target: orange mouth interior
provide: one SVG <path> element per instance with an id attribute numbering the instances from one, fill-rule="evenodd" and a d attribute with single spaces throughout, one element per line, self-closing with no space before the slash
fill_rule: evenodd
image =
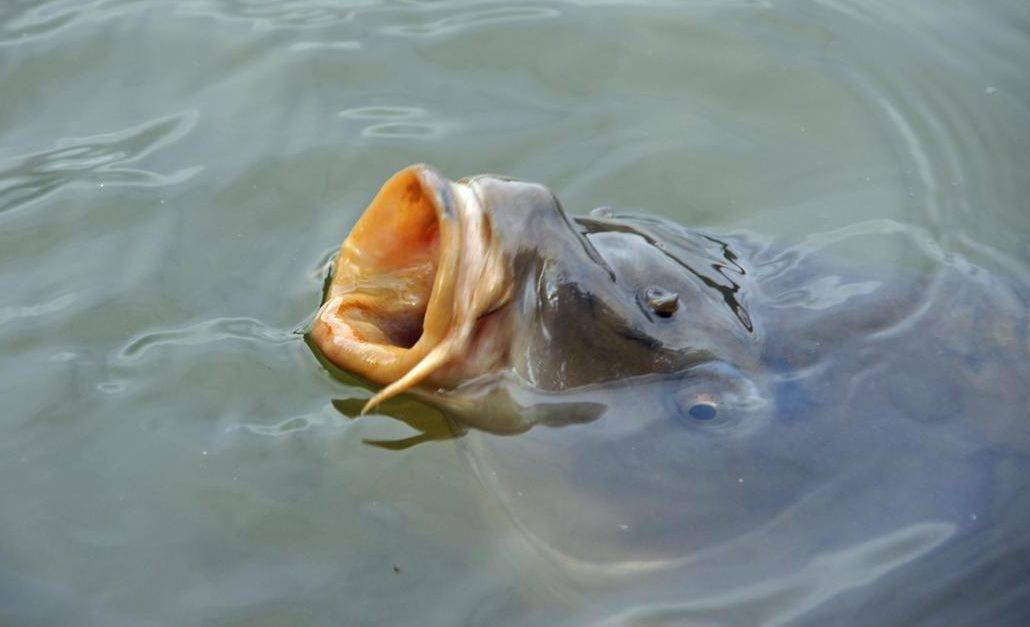
<path id="1" fill-rule="evenodd" d="M 392 384 L 419 363 L 445 336 L 451 320 L 453 305 L 454 268 L 458 245 L 454 221 L 445 215 L 438 199 L 448 182 L 433 171 L 415 165 L 394 175 L 383 187 L 368 207 L 342 245 L 325 302 L 312 328 L 312 336 L 322 352 L 336 364 L 380 384 Z"/>

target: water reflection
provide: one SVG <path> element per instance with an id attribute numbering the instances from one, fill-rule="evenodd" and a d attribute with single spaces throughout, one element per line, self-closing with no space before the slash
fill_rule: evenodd
<path id="1" fill-rule="evenodd" d="M 399 451 L 429 442 L 454 439 L 466 433 L 464 428 L 443 414 L 424 405 L 405 399 L 391 399 L 376 407 L 375 414 L 385 416 L 402 422 L 416 431 L 415 435 L 394 439 L 362 439 L 366 444 L 383 449 Z M 359 417 L 367 398 L 333 399 L 332 406 L 343 416 L 354 419 Z"/>

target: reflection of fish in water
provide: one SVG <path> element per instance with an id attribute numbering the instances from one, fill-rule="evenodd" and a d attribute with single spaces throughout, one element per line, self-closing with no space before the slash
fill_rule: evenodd
<path id="1" fill-rule="evenodd" d="M 591 621 L 681 623 L 1020 624 L 1030 613 L 1030 373 L 1025 288 L 1013 278 L 1002 282 L 965 262 L 941 262 L 931 277 L 883 268 L 838 272 L 795 253 L 777 253 L 747 238 L 714 237 L 656 219 L 619 217 L 603 209 L 581 218 L 568 218 L 549 189 L 490 175 L 450 182 L 429 167 L 415 166 L 397 173 L 380 191 L 342 246 L 310 337 L 327 360 L 384 387 L 365 408 L 407 391 L 470 427 L 519 437 L 471 433 L 467 439 L 477 472 L 496 493 L 534 554 L 533 568 L 547 563 L 569 602 L 589 602 Z M 944 298 L 925 299 L 929 287 Z"/>

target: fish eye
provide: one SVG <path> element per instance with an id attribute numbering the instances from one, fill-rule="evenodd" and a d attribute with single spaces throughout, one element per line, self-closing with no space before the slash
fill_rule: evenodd
<path id="1" fill-rule="evenodd" d="M 773 408 L 771 399 L 758 388 L 754 381 L 730 364 L 716 361 L 696 365 L 670 381 L 671 386 L 664 397 L 669 416 L 675 424 L 701 437 L 733 437 L 745 435 L 767 423 Z"/>
<path id="2" fill-rule="evenodd" d="M 664 318 L 670 318 L 677 311 L 679 304 L 679 298 L 677 293 L 668 290 L 657 286 L 650 286 L 644 292 L 644 300 L 648 307 L 658 316 Z"/>
<path id="3" fill-rule="evenodd" d="M 714 419 L 717 415 L 717 411 L 716 407 L 713 403 L 703 402 L 694 404 L 690 407 L 687 413 L 692 418 L 699 421 L 708 421 Z"/>
<path id="4" fill-rule="evenodd" d="M 679 391 L 673 400 L 678 418 L 683 424 L 722 424 L 731 413 L 723 416 L 720 411 L 721 400 L 713 390 L 701 392 L 687 388 Z"/>

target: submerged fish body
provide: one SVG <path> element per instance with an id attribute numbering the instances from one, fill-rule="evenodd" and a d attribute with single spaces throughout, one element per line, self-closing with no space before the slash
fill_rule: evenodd
<path id="1" fill-rule="evenodd" d="M 389 181 L 343 245 L 311 337 L 327 359 L 384 387 L 372 403 L 407 390 L 473 428 L 463 440 L 475 471 L 493 492 L 522 543 L 512 551 L 546 587 L 592 622 L 678 624 L 1024 624 L 1030 611 L 1030 346 L 1025 285 L 1020 277 L 999 278 L 955 256 L 935 259 L 931 270 L 834 262 L 794 250 L 779 250 L 752 236 L 718 237 L 652 218 L 617 216 L 605 211 L 569 219 L 552 194 L 541 186 L 487 175 L 451 182 L 426 166 L 413 166 Z"/>

